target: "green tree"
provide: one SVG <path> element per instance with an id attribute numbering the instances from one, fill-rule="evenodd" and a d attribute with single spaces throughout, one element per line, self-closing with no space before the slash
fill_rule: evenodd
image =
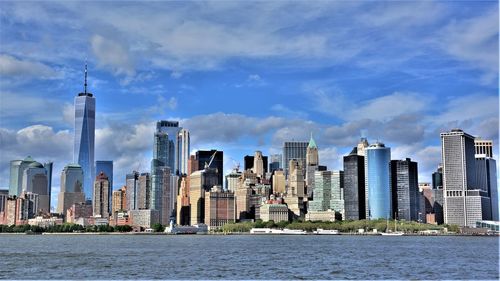
<path id="1" fill-rule="evenodd" d="M 152 227 L 152 229 L 156 232 L 163 232 L 165 229 L 163 225 L 159 223 L 155 223 Z"/>

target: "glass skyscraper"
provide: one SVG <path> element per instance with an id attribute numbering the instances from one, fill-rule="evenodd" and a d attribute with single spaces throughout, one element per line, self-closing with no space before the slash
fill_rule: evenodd
<path id="1" fill-rule="evenodd" d="M 392 198 L 392 202 L 393 210 L 392 215 L 396 214 L 396 219 L 404 219 L 408 221 L 421 221 L 425 215 L 424 210 L 420 210 L 420 194 L 418 184 L 418 167 L 417 162 L 413 162 L 409 157 L 404 160 L 391 160 L 391 176 Z"/>
<path id="2" fill-rule="evenodd" d="M 369 215 L 367 216 L 371 219 L 386 218 L 391 218 L 391 198 L 390 175 L 390 167 L 391 155 L 390 148 L 386 147 L 383 143 L 377 143 L 370 145 L 366 150 L 367 179 Z"/>
<path id="3" fill-rule="evenodd" d="M 291 142 L 284 142 L 283 147 L 283 162 L 282 162 L 285 173 L 288 177 L 289 168 L 289 164 L 290 160 L 294 159 L 299 161 L 302 165 L 304 173 L 305 174 L 307 148 L 309 143 L 307 142 L 289 141 Z"/>
<path id="4" fill-rule="evenodd" d="M 112 198 L 113 184 L 113 161 L 107 161 L 99 160 L 95 162 L 95 172 L 97 176 L 100 172 L 103 172 L 108 178 L 110 190 L 109 195 L 108 193 L 109 198 L 109 202 L 111 202 Z M 109 213 L 111 213 L 111 204 L 109 204 Z"/>
<path id="5" fill-rule="evenodd" d="M 94 161 L 95 131 L 95 99 L 92 94 L 87 92 L 87 84 L 86 80 L 87 74 L 87 69 L 85 66 L 85 77 L 84 92 L 77 95 L 74 100 L 75 112 L 75 126 L 74 149 L 74 162 L 79 164 L 83 170 L 84 176 L 83 186 L 86 199 L 91 199 L 93 191 L 93 184 L 95 176 Z"/>

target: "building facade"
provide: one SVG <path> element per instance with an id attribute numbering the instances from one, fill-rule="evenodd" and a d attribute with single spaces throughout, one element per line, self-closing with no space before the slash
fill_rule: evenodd
<path id="1" fill-rule="evenodd" d="M 85 202 L 85 194 L 83 188 L 84 176 L 83 171 L 80 165 L 76 164 L 68 164 L 63 170 L 61 174 L 60 191 L 58 197 L 57 213 L 66 214 L 66 210 L 70 208 L 73 204 L 77 203 L 81 203 Z"/>
<path id="2" fill-rule="evenodd" d="M 112 192 L 112 210 L 111 214 L 113 214 L 113 216 L 118 212 L 126 211 L 128 207 L 127 200 L 127 188 L 128 187 L 124 186 L 123 187 L 119 189 Z"/>
<path id="3" fill-rule="evenodd" d="M 111 193 L 111 189 L 109 181 L 107 176 L 104 172 L 100 172 L 96 178 L 94 184 L 92 205 L 93 209 L 93 216 L 95 217 L 108 218 L 109 216 L 110 205 L 109 194 Z"/>
<path id="4" fill-rule="evenodd" d="M 365 208 L 366 204 L 365 191 L 365 157 L 358 154 L 356 146 L 349 155 L 343 157 L 344 177 L 344 187 L 345 219 L 348 220 L 359 220 L 366 219 L 366 215 Z"/>
<path id="5" fill-rule="evenodd" d="M 84 92 L 79 94 L 75 97 L 74 104 L 75 111 L 74 148 L 73 161 L 81 166 L 84 175 L 83 188 L 86 199 L 91 199 L 92 197 L 93 184 L 95 176 L 94 158 L 95 140 L 95 118 L 96 100 L 92 93 L 87 92 L 87 68 L 85 65 L 85 77 Z"/>
<path id="6" fill-rule="evenodd" d="M 188 130 L 184 129 L 180 129 L 178 134 L 177 141 L 177 153 L 178 157 L 177 158 L 179 170 L 180 174 L 188 174 L 188 164 L 190 156 L 190 135 Z"/>
<path id="7" fill-rule="evenodd" d="M 392 217 L 391 213 L 391 204 L 392 200 L 391 195 L 390 169 L 391 153 L 390 148 L 385 146 L 383 143 L 378 142 L 371 145 L 366 149 L 367 180 L 368 196 L 368 219 L 377 219 L 382 218 L 386 219 Z"/>
<path id="8" fill-rule="evenodd" d="M 400 220 L 403 219 L 409 221 L 420 221 L 423 217 L 423 210 L 420 210 L 420 197 L 418 179 L 418 166 L 417 162 L 413 162 L 409 157 L 404 160 L 392 160 L 390 165 L 391 169 L 391 177 L 392 199 L 393 212 L 396 218 Z"/>
<path id="9" fill-rule="evenodd" d="M 205 224 L 211 229 L 215 229 L 219 228 L 228 223 L 235 223 L 236 213 L 235 207 L 236 202 L 234 193 L 230 191 L 223 191 L 220 186 L 215 186 L 209 191 L 205 191 Z"/>
<path id="10" fill-rule="evenodd" d="M 283 168 L 286 176 L 288 179 L 289 172 L 289 168 L 290 160 L 295 159 L 301 163 L 301 167 L 305 170 L 306 159 L 307 149 L 309 142 L 287 141 L 289 142 L 284 142 L 283 147 L 283 158 L 282 162 L 284 166 Z"/>

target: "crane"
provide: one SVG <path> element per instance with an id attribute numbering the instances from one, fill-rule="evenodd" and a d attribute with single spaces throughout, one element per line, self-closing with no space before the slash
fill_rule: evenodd
<path id="1" fill-rule="evenodd" d="M 205 162 L 205 169 L 209 168 L 213 161 L 216 155 L 217 151 L 216 149 L 214 153 L 210 158 L 210 160 L 208 164 Z"/>

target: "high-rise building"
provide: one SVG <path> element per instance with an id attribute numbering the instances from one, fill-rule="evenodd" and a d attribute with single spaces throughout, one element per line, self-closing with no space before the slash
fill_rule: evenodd
<path id="1" fill-rule="evenodd" d="M 365 157 L 358 154 L 356 146 L 351 153 L 343 158 L 344 176 L 344 187 L 345 219 L 348 220 L 357 220 L 366 219 L 365 204 L 366 199 L 365 186 Z"/>
<path id="2" fill-rule="evenodd" d="M 73 204 L 77 203 L 81 203 L 85 202 L 85 196 L 83 188 L 83 184 L 84 178 L 83 171 L 80 165 L 76 164 L 69 164 L 65 166 L 61 174 L 60 187 L 60 191 L 58 197 L 58 201 L 57 212 L 61 214 L 66 214 L 67 209 L 69 209 Z"/>
<path id="3" fill-rule="evenodd" d="M 110 203 L 112 200 L 113 182 L 113 161 L 96 160 L 95 165 L 95 174 L 97 175 L 101 172 L 102 172 L 106 175 L 107 175 L 109 182 L 111 191 L 109 194 L 109 199 Z M 112 208 L 111 203 L 110 206 L 109 213 L 112 213 Z"/>
<path id="4" fill-rule="evenodd" d="M 4 189 L 0 190 L 0 221 L 2 217 L 1 213 L 5 213 L 6 209 L 7 199 L 9 197 L 8 192 L 8 190 L 2 190 Z"/>
<path id="5" fill-rule="evenodd" d="M 228 223 L 235 223 L 235 207 L 236 202 L 234 193 L 230 191 L 223 191 L 220 186 L 215 186 L 209 191 L 205 191 L 205 216 L 204 220 L 206 225 L 211 229 L 216 229 L 221 227 Z"/>
<path id="6" fill-rule="evenodd" d="M 444 222 L 447 224 L 455 224 L 461 226 L 468 226 L 473 227 L 477 224 L 475 220 L 488 219 L 482 215 L 487 213 L 491 214 L 491 203 L 488 197 L 487 191 L 481 190 L 477 183 L 475 151 L 474 137 L 459 129 L 454 129 L 449 132 L 441 133 L 442 157 L 443 172 Z"/>
<path id="7" fill-rule="evenodd" d="M 303 197 L 305 196 L 305 184 L 303 171 L 302 162 L 294 159 L 291 159 L 289 165 L 289 170 L 288 189 L 287 194 L 294 196 Z"/>
<path id="8" fill-rule="evenodd" d="M 264 161 L 263 156 L 261 151 L 256 151 L 254 157 L 253 169 L 255 174 L 257 175 L 257 177 L 263 178 L 265 174 L 267 171 L 267 160 L 265 164 Z"/>
<path id="9" fill-rule="evenodd" d="M 177 213 L 176 220 L 177 224 L 182 225 L 190 225 L 190 197 L 188 176 L 182 176 L 180 183 L 180 186 L 177 198 L 177 203 L 176 201 L 177 207 L 176 209 Z"/>
<path id="10" fill-rule="evenodd" d="M 306 171 L 305 176 L 307 191 L 307 196 L 312 199 L 313 195 L 314 185 L 315 176 L 315 172 L 319 170 L 319 160 L 318 149 L 316 144 L 311 133 L 311 137 L 306 151 Z"/>
<path id="11" fill-rule="evenodd" d="M 219 172 L 217 168 L 208 168 L 201 170 L 192 173 L 189 177 L 189 195 L 191 210 L 191 216 L 190 221 L 191 225 L 202 223 L 204 223 L 205 215 L 205 192 L 211 190 L 212 186 L 217 186 L 219 181 Z"/>
<path id="12" fill-rule="evenodd" d="M 274 154 L 270 155 L 269 167 L 268 171 L 272 173 L 276 170 L 281 169 L 283 169 L 282 160 L 282 154 Z"/>
<path id="13" fill-rule="evenodd" d="M 367 180 L 368 196 L 368 203 L 369 209 L 368 218 L 373 219 L 384 218 L 384 219 L 392 217 L 391 214 L 391 203 L 390 170 L 391 152 L 389 147 L 385 147 L 383 143 L 378 142 L 371 145 L 366 149 Z"/>
<path id="14" fill-rule="evenodd" d="M 263 156 L 261 151 L 256 151 L 254 156 L 252 156 L 248 155 L 244 157 L 244 170 L 252 169 L 256 175 L 257 174 L 261 178 L 267 173 L 268 169 L 268 158 L 267 156 Z M 258 163 L 259 167 L 254 166 Z M 260 164 L 262 164 L 262 168 L 261 170 Z"/>
<path id="15" fill-rule="evenodd" d="M 150 203 L 151 199 L 151 180 L 150 173 L 141 173 L 138 178 L 137 200 L 137 208 L 140 209 L 150 209 L 151 205 Z"/>
<path id="16" fill-rule="evenodd" d="M 153 158 L 161 161 L 161 166 L 168 166 L 172 174 L 179 174 L 180 168 L 178 165 L 179 161 L 178 146 L 179 134 L 182 128 L 183 127 L 179 127 L 179 121 L 171 121 L 161 120 L 156 123 L 155 141 L 153 153 Z M 157 140 L 157 134 L 162 137 Z M 188 140 L 189 138 L 188 132 L 187 135 Z"/>
<path id="17" fill-rule="evenodd" d="M 360 141 L 357 146 L 357 150 L 356 150 L 358 155 L 361 156 L 366 156 L 366 150 L 369 146 L 369 144 L 366 138 L 361 138 Z"/>
<path id="18" fill-rule="evenodd" d="M 368 199 L 369 198 L 368 191 L 368 184 L 367 179 L 368 181 L 368 176 L 366 150 L 369 146 L 369 144 L 366 138 L 362 137 L 358 143 L 356 149 L 358 155 L 360 156 L 364 156 L 364 164 L 365 172 L 364 170 L 365 178 L 365 206 L 365 212 L 367 219 L 368 217 L 369 212 Z"/>
<path id="19" fill-rule="evenodd" d="M 285 194 L 286 190 L 286 182 L 285 175 L 283 170 L 276 170 L 273 175 L 272 178 L 272 185 L 273 193 L 278 194 Z"/>
<path id="20" fill-rule="evenodd" d="M 180 174 L 188 174 L 188 163 L 190 155 L 190 136 L 189 131 L 185 129 L 181 129 L 178 134 L 177 141 L 177 155 L 178 162 L 177 166 L 179 167 Z"/>
<path id="21" fill-rule="evenodd" d="M 442 189 L 443 187 L 443 181 L 442 166 L 440 165 L 436 171 L 432 174 L 432 188 L 435 189 Z"/>
<path id="22" fill-rule="evenodd" d="M 38 194 L 38 201 L 36 213 L 50 214 L 50 193 L 49 178 L 47 169 L 39 162 L 33 161 L 26 167 L 22 173 L 22 192 L 28 193 L 33 193 Z"/>
<path id="23" fill-rule="evenodd" d="M 85 64 L 85 73 L 84 92 L 77 95 L 74 100 L 75 114 L 75 119 L 74 156 L 74 162 L 79 164 L 83 170 L 84 178 L 83 184 L 86 199 L 92 199 L 93 182 L 95 177 L 94 160 L 95 132 L 95 115 L 96 101 L 92 94 L 87 91 L 87 67 Z"/>
<path id="24" fill-rule="evenodd" d="M 112 192 L 112 213 L 114 217 L 118 211 L 119 212 L 126 211 L 128 207 L 127 202 L 127 188 L 128 187 L 124 186 L 123 187 L 119 189 Z"/>
<path id="25" fill-rule="evenodd" d="M 283 147 L 283 159 L 284 171 L 287 178 L 289 174 L 289 166 L 290 160 L 294 159 L 301 162 L 301 166 L 304 170 L 305 174 L 307 147 L 309 143 L 307 142 L 290 141 L 288 142 L 284 142 Z"/>
<path id="26" fill-rule="evenodd" d="M 230 191 L 235 192 L 238 186 L 242 173 L 238 170 L 237 166 L 236 168 L 232 170 L 232 172 L 226 175 L 226 186 L 225 184 L 226 190 Z"/>
<path id="27" fill-rule="evenodd" d="M 493 141 L 491 140 L 483 140 L 479 138 L 475 138 L 474 141 L 475 150 L 475 154 L 484 155 L 486 155 L 486 157 L 493 158 Z"/>
<path id="28" fill-rule="evenodd" d="M 204 150 L 200 150 L 195 153 L 196 164 L 197 163 L 198 165 L 197 170 L 203 170 L 205 169 L 205 165 L 210 163 L 211 160 L 213 155 L 215 154 L 215 155 L 212 162 L 209 167 L 210 168 L 216 168 L 217 170 L 218 177 L 218 181 L 216 185 L 223 185 L 223 175 L 224 171 L 223 166 L 223 151 L 215 150 L 206 151 Z"/>
<path id="29" fill-rule="evenodd" d="M 345 219 L 345 213 L 344 184 L 344 171 L 332 171 L 331 178 L 331 186 L 330 209 L 334 211 L 338 219 Z"/>
<path id="30" fill-rule="evenodd" d="M 92 204 L 93 212 L 93 216 L 96 217 L 109 218 L 109 213 L 110 207 L 109 193 L 111 193 L 111 189 L 109 181 L 107 176 L 104 172 L 100 172 L 96 178 L 94 184 L 93 196 Z"/>
<path id="31" fill-rule="evenodd" d="M 498 190 L 497 182 L 497 178 L 496 163 L 495 159 L 489 157 L 484 154 L 475 154 L 476 162 L 476 168 L 478 188 L 487 192 L 491 202 L 491 219 L 495 221 L 499 220 Z"/>
<path id="32" fill-rule="evenodd" d="M 423 210 L 420 210 L 420 197 L 418 179 L 418 171 L 417 162 L 413 162 L 409 157 L 404 160 L 392 160 L 390 165 L 391 169 L 392 206 L 395 218 L 410 221 L 420 221 L 424 218 L 424 214 Z"/>
<path id="33" fill-rule="evenodd" d="M 331 196 L 332 188 L 332 182 L 331 184 L 332 176 L 332 171 L 316 171 L 315 174 L 315 185 L 316 183 L 315 190 L 314 199 L 311 201 L 309 201 L 308 211 L 326 211 L 330 209 L 330 202 L 332 195 Z"/>
<path id="34" fill-rule="evenodd" d="M 127 190 L 126 194 L 127 198 L 127 205 L 128 205 L 127 209 L 130 210 L 138 210 L 139 208 L 139 200 L 138 202 L 139 194 L 139 177 L 140 173 L 134 170 L 131 174 L 127 174 L 126 177 L 126 186 Z"/>
<path id="35" fill-rule="evenodd" d="M 171 216 L 174 216 L 173 212 L 175 208 L 176 192 L 177 186 L 172 185 L 171 177 L 172 177 L 170 168 L 166 166 L 156 166 L 156 170 L 152 170 L 152 188 L 150 204 L 150 208 L 159 212 L 159 219 L 161 224 L 168 225 Z M 155 167 L 154 163 L 151 167 Z M 154 158 L 153 161 L 157 161 Z"/>

